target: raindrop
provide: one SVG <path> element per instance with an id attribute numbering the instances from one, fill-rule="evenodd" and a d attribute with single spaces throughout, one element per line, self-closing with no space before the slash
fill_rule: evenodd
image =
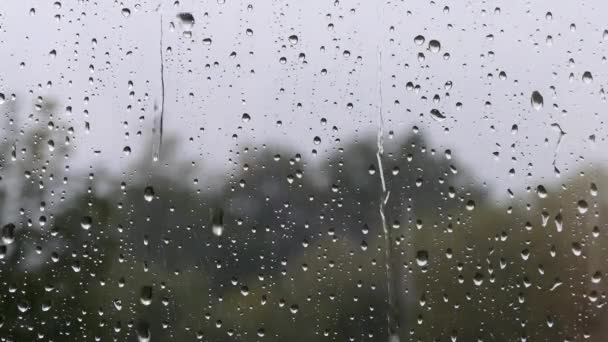
<path id="1" fill-rule="evenodd" d="M 180 20 L 180 24 L 183 30 L 186 31 L 191 31 L 194 24 L 194 18 L 192 14 L 187 12 L 184 12 L 177 14 L 177 18 Z"/>
<path id="2" fill-rule="evenodd" d="M 427 266 L 428 262 L 428 252 L 425 250 L 419 250 L 416 254 L 416 261 L 418 266 L 423 267 Z"/>
<path id="3" fill-rule="evenodd" d="M 531 101 L 532 107 L 536 110 L 541 110 L 543 107 L 544 103 L 543 96 L 537 91 L 533 91 L 531 97 Z"/>
<path id="4" fill-rule="evenodd" d="M 151 334 L 150 329 L 148 323 L 144 322 L 140 322 L 137 326 L 136 331 L 138 342 L 150 342 L 151 338 Z"/>
<path id="5" fill-rule="evenodd" d="M 593 275 L 591 281 L 592 279 L 592 283 L 596 284 L 601 282 L 602 277 L 602 273 L 600 271 L 596 271 Z"/>
<path id="6" fill-rule="evenodd" d="M 477 272 L 474 277 L 473 280 L 475 286 L 481 286 L 483 283 L 484 278 L 482 273 Z"/>
<path id="7" fill-rule="evenodd" d="M 563 229 L 563 219 L 561 213 L 559 213 L 555 216 L 554 220 L 556 227 L 557 232 L 561 232 Z"/>
<path id="8" fill-rule="evenodd" d="M 442 114 L 439 110 L 435 109 L 432 109 L 430 112 L 432 118 L 440 122 L 446 119 L 446 116 Z"/>
<path id="9" fill-rule="evenodd" d="M 219 208 L 211 208 L 210 211 L 210 217 L 212 229 L 213 234 L 219 237 L 223 234 L 224 226 L 224 214 L 223 209 Z"/>
<path id="10" fill-rule="evenodd" d="M 425 37 L 421 35 L 417 35 L 414 39 L 414 42 L 415 44 L 420 46 L 420 45 L 424 44 L 425 40 Z"/>
<path id="11" fill-rule="evenodd" d="M 475 209 L 475 202 L 473 200 L 469 200 L 466 205 L 466 209 L 469 211 L 471 211 Z"/>
<path id="12" fill-rule="evenodd" d="M 572 248 L 572 253 L 576 256 L 580 256 L 582 253 L 582 247 L 580 243 L 578 242 L 573 242 L 571 246 Z"/>
<path id="13" fill-rule="evenodd" d="M 577 208 L 579 213 L 582 214 L 586 213 L 588 209 L 588 205 L 586 201 L 584 200 L 579 200 L 577 204 Z"/>
<path id="14" fill-rule="evenodd" d="M 299 40 L 297 35 L 292 35 L 288 37 L 288 39 L 290 43 L 290 44 L 295 45 L 297 44 Z"/>
<path id="15" fill-rule="evenodd" d="M 144 190 L 144 198 L 147 202 L 151 202 L 154 198 L 154 194 L 155 196 L 154 190 L 152 186 L 147 186 Z"/>
<path id="16" fill-rule="evenodd" d="M 7 245 L 12 244 L 15 240 L 15 225 L 11 223 L 5 225 L 2 229 L 2 242 Z"/>
<path id="17" fill-rule="evenodd" d="M 542 226 L 545 227 L 546 227 L 547 224 L 549 219 L 549 213 L 545 211 L 543 211 L 541 212 Z"/>
<path id="18" fill-rule="evenodd" d="M 593 78 L 591 72 L 587 71 L 585 71 L 582 76 L 582 79 L 584 83 L 589 84 L 593 82 Z"/>
<path id="19" fill-rule="evenodd" d="M 539 198 L 546 198 L 547 196 L 547 192 L 544 186 L 542 185 L 538 185 L 537 190 L 537 194 Z"/>
<path id="20" fill-rule="evenodd" d="M 595 183 L 591 183 L 590 186 L 590 194 L 595 197 L 596 196 L 598 195 L 598 188 L 596 184 Z"/>
<path id="21" fill-rule="evenodd" d="M 85 216 L 81 218 L 81 222 L 80 223 L 82 228 L 86 230 L 90 229 L 92 225 L 92 218 L 89 216 Z"/>
<path id="22" fill-rule="evenodd" d="M 141 288 L 140 295 L 140 303 L 146 306 L 150 305 L 152 301 L 152 287 L 150 286 L 144 286 Z"/>
<path id="23" fill-rule="evenodd" d="M 50 310 L 52 306 L 52 303 L 50 301 L 46 301 L 41 304 L 41 310 L 44 312 L 46 312 Z"/>
<path id="24" fill-rule="evenodd" d="M 441 45 L 439 41 L 435 40 L 431 40 L 430 42 L 429 40 L 429 50 L 434 53 L 438 53 L 441 49 Z"/>
<path id="25" fill-rule="evenodd" d="M 368 169 L 368 173 L 371 175 L 375 175 L 376 171 L 376 168 L 374 164 L 371 164 Z"/>
<path id="26" fill-rule="evenodd" d="M 31 307 L 29 302 L 24 300 L 25 301 L 22 301 L 18 302 L 17 306 L 18 310 L 22 313 L 29 311 Z"/>

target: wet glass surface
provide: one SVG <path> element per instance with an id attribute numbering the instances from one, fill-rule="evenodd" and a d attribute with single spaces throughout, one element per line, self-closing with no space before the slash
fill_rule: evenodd
<path id="1" fill-rule="evenodd" d="M 608 202 L 602 191 L 608 186 L 606 106 L 608 36 L 607 3 L 599 0 L 562 3 L 547 0 L 498 2 L 328 1 L 29 1 L 0 2 L 0 341 L 605 341 L 608 337 L 606 304 L 607 222 L 603 215 Z"/>

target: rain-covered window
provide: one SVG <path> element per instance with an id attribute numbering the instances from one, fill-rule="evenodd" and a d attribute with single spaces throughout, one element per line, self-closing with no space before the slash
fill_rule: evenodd
<path id="1" fill-rule="evenodd" d="M 78 1 L 3 0 L 0 9 L 0 341 L 488 341 L 608 341 L 607 281 L 608 243 L 608 107 L 605 94 L 608 87 L 608 2 L 601 0 L 561 1 L 266 0 L 168 0 Z"/>

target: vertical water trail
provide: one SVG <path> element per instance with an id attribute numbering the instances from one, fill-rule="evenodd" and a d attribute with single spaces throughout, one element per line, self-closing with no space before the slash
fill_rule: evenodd
<path id="1" fill-rule="evenodd" d="M 554 152 L 553 160 L 552 164 L 554 168 L 556 175 L 560 174 L 559 170 L 556 165 L 558 153 L 560 149 L 563 140 L 566 134 L 566 132 L 562 130 L 561 126 L 557 123 L 552 123 L 551 126 L 553 128 L 559 132 L 559 134 L 558 138 Z"/>
<path id="2" fill-rule="evenodd" d="M 153 160 L 156 161 L 160 159 L 160 153 L 162 145 L 163 134 L 164 114 L 165 91 L 164 76 L 164 65 L 163 42 L 163 21 L 162 4 L 159 4 L 156 10 L 159 12 L 160 24 L 159 48 L 160 62 L 160 79 L 161 87 L 160 110 L 160 114 L 157 122 L 155 122 L 155 128 L 153 129 L 153 133 L 156 133 L 156 126 L 158 123 L 158 140 L 154 143 L 153 148 Z M 158 109 L 155 103 L 155 111 Z"/>
<path id="3" fill-rule="evenodd" d="M 389 336 L 389 342 L 398 342 L 399 322 L 399 313 L 396 292 L 392 267 L 393 255 L 392 251 L 391 236 L 387 222 L 386 215 L 386 205 L 390 196 L 390 192 L 387 188 L 382 161 L 384 150 L 384 128 L 383 105 L 382 82 L 382 48 L 381 50 L 382 39 L 378 39 L 377 50 L 377 74 L 378 82 L 377 86 L 379 122 L 377 136 L 377 151 L 376 156 L 380 175 L 381 187 L 379 210 L 383 232 L 384 240 L 385 262 L 386 282 L 388 307 L 387 316 L 387 324 Z M 383 18 L 383 8 L 380 3 L 378 10 L 378 18 L 380 33 L 382 36 Z"/>

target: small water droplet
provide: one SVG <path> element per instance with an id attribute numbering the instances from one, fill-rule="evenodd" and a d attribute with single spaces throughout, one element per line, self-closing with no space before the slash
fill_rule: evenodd
<path id="1" fill-rule="evenodd" d="M 484 278 L 482 273 L 477 272 L 474 277 L 473 280 L 475 286 L 481 286 L 483 284 Z"/>
<path id="2" fill-rule="evenodd" d="M 536 110 L 541 110 L 543 107 L 544 103 L 543 96 L 537 91 L 533 91 L 531 97 L 531 103 L 532 107 Z"/>
<path id="3" fill-rule="evenodd" d="M 80 223 L 82 228 L 86 230 L 90 229 L 92 225 L 93 220 L 92 219 L 90 216 L 85 216 L 81 218 L 81 222 Z"/>
<path id="4" fill-rule="evenodd" d="M 22 313 L 26 312 L 30 310 L 31 306 L 29 302 L 25 300 L 17 302 L 17 306 L 18 310 Z"/>
<path id="5" fill-rule="evenodd" d="M 15 240 L 15 225 L 11 223 L 10 223 L 3 226 L 2 231 L 2 242 L 7 245 L 12 244 Z"/>
<path id="6" fill-rule="evenodd" d="M 434 53 L 438 53 L 441 49 L 441 45 L 439 41 L 435 40 L 431 40 L 430 42 L 429 40 L 429 50 Z"/>
<path id="7" fill-rule="evenodd" d="M 144 286 L 141 288 L 140 295 L 140 301 L 143 305 L 147 306 L 151 304 L 152 300 L 152 287 L 150 286 Z"/>
<path id="8" fill-rule="evenodd" d="M 537 188 L 537 194 L 539 198 L 546 198 L 547 196 L 547 192 L 543 185 L 538 185 Z"/>
<path id="9" fill-rule="evenodd" d="M 582 253 L 582 247 L 580 243 L 578 242 L 573 242 L 571 246 L 572 250 L 572 253 L 576 256 L 580 256 Z"/>
<path id="10" fill-rule="evenodd" d="M 419 250 L 416 254 L 416 261 L 418 266 L 423 267 L 424 267 L 428 265 L 428 258 L 429 256 L 427 251 L 425 250 Z"/>
<path id="11" fill-rule="evenodd" d="M 598 195 L 598 188 L 596 184 L 595 183 L 591 183 L 590 186 L 590 194 L 595 197 L 596 196 Z"/>
<path id="12" fill-rule="evenodd" d="M 151 340 L 151 334 L 149 325 L 145 322 L 140 322 L 137 326 L 136 331 L 138 342 L 150 342 Z"/>
<path id="13" fill-rule="evenodd" d="M 471 211 L 475 209 L 475 202 L 473 200 L 469 200 L 466 205 L 466 209 L 469 211 Z"/>
<path id="14" fill-rule="evenodd" d="M 211 208 L 210 211 L 210 217 L 212 229 L 213 234 L 219 237 L 223 234 L 224 228 L 224 214 L 223 209 L 219 208 Z"/>
<path id="15" fill-rule="evenodd" d="M 554 220 L 556 227 L 557 232 L 561 232 L 563 229 L 563 219 L 561 213 L 559 213 L 555 216 Z"/>
<path id="16" fill-rule="evenodd" d="M 439 110 L 435 109 L 432 109 L 430 112 L 431 115 L 433 119 L 440 122 L 446 119 L 446 116 L 442 114 Z"/>
<path id="17" fill-rule="evenodd" d="M 592 283 L 596 284 L 601 282 L 602 278 L 602 273 L 600 271 L 596 271 L 593 275 L 591 281 L 592 279 Z"/>
<path id="18" fill-rule="evenodd" d="M 368 173 L 371 175 L 375 175 L 376 171 L 376 168 L 374 164 L 371 164 L 368 169 Z"/>
<path id="19" fill-rule="evenodd" d="M 582 76 L 582 79 L 584 83 L 589 84 L 593 82 L 593 78 L 591 72 L 589 71 L 585 71 Z"/>
<path id="20" fill-rule="evenodd" d="M 192 30 L 193 26 L 195 23 L 194 18 L 192 14 L 187 12 L 177 13 L 177 17 L 179 20 L 180 26 L 183 32 L 184 36 L 188 37 L 192 35 Z"/>
<path id="21" fill-rule="evenodd" d="M 586 201 L 584 200 L 579 200 L 577 204 L 577 208 L 579 213 L 582 214 L 586 213 L 588 209 L 588 205 Z"/>
<path id="22" fill-rule="evenodd" d="M 151 202 L 154 198 L 155 194 L 154 190 L 152 186 L 147 186 L 144 190 L 144 198 L 147 202 Z"/>

